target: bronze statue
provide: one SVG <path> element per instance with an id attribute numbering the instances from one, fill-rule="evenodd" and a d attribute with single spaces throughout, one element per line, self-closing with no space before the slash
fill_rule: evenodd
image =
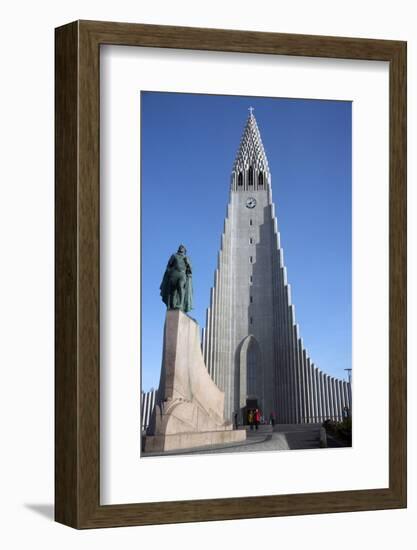
<path id="1" fill-rule="evenodd" d="M 190 260 L 186 255 L 186 249 L 184 245 L 180 245 L 177 252 L 170 257 L 160 288 L 160 293 L 163 301 L 168 309 L 179 309 L 186 313 L 192 309 L 192 272 Z"/>

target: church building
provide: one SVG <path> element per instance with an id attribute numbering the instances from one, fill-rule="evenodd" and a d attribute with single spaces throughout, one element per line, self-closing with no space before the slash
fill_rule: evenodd
<path id="1" fill-rule="evenodd" d="M 304 346 L 296 320 L 284 259 L 272 195 L 270 170 L 255 117 L 251 108 L 231 174 L 230 196 L 215 276 L 202 337 L 202 347 L 205 364 L 213 380 L 225 393 L 225 417 L 231 420 L 236 412 L 242 420 L 248 408 L 259 407 L 266 418 L 272 413 L 278 423 L 300 423 L 321 422 L 327 419 L 341 420 L 345 406 L 351 411 L 351 388 L 349 382 L 325 374 L 313 362 Z"/>

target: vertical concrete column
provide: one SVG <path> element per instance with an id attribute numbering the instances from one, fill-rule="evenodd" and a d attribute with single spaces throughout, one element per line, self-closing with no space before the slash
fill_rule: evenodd
<path id="1" fill-rule="evenodd" d="M 339 414 L 339 420 L 342 420 L 343 416 L 342 394 L 341 389 L 341 380 L 338 379 L 336 380 L 337 406 Z"/>
<path id="2" fill-rule="evenodd" d="M 217 301 L 216 308 L 217 312 L 216 319 L 216 356 L 215 361 L 217 366 L 219 370 L 224 371 L 221 359 L 222 335 L 222 325 L 223 321 L 222 308 L 222 300 L 223 286 L 222 275 L 223 275 L 221 267 L 223 254 L 221 248 L 218 254 L 218 267 L 216 271 L 216 291 Z M 227 393 L 229 393 L 228 388 L 226 389 Z"/>
<path id="3" fill-rule="evenodd" d="M 352 415 L 353 402 L 352 399 L 352 387 L 351 383 L 347 382 L 348 395 L 349 403 L 349 409 L 351 412 Z"/>
<path id="4" fill-rule="evenodd" d="M 274 279 L 273 290 L 275 303 L 278 306 L 274 308 L 274 326 L 276 337 L 274 341 L 274 365 L 273 367 L 274 387 L 272 409 L 275 415 L 276 421 L 277 419 L 279 398 L 280 378 L 279 370 L 280 360 L 280 351 L 282 344 L 282 337 L 280 329 L 280 293 L 281 283 L 280 274 L 279 251 L 278 235 L 276 235 L 276 248 L 274 252 L 274 257 L 275 259 L 273 267 L 274 273 Z M 276 226 L 276 218 L 274 221 Z"/>
<path id="5" fill-rule="evenodd" d="M 288 301 L 287 286 L 285 280 L 285 266 L 284 268 L 284 284 L 283 307 L 283 351 L 284 359 L 282 365 L 283 393 L 282 398 L 283 422 L 288 424 L 288 363 L 289 359 L 288 352 L 288 335 L 287 331 L 288 323 Z"/>
<path id="6" fill-rule="evenodd" d="M 209 323 L 209 329 L 210 337 L 209 341 L 208 358 L 208 362 L 211 376 L 214 382 L 219 385 L 217 374 L 214 368 L 213 354 L 214 332 L 213 330 L 214 326 L 214 317 L 213 313 L 214 301 L 214 288 L 211 288 L 210 294 Z"/>
<path id="7" fill-rule="evenodd" d="M 295 355 L 296 359 L 295 368 L 295 380 L 296 402 L 296 411 L 295 422 L 300 424 L 301 420 L 301 389 L 300 384 L 301 386 L 300 375 L 300 357 L 298 343 L 299 338 L 298 329 L 297 325 L 294 325 L 293 330 L 294 335 Z"/>
<path id="8" fill-rule="evenodd" d="M 342 420 L 343 416 L 343 391 L 342 382 L 339 378 L 337 381 L 338 404 L 339 410 L 340 420 Z"/>
<path id="9" fill-rule="evenodd" d="M 337 408 L 337 412 L 338 420 L 341 421 L 342 417 L 342 411 L 340 394 L 340 390 L 339 379 L 336 378 L 335 381 L 336 404 Z"/>
<path id="10" fill-rule="evenodd" d="M 150 422 L 150 418 L 154 408 L 155 404 L 156 391 L 152 390 L 148 392 L 142 392 L 141 397 L 142 397 L 141 402 L 141 428 L 144 429 L 148 426 Z"/>
<path id="11" fill-rule="evenodd" d="M 324 374 L 324 390 L 325 394 L 326 410 L 326 417 L 327 419 L 331 419 L 330 395 L 329 382 L 329 376 L 326 374 Z"/>
<path id="12" fill-rule="evenodd" d="M 317 406 L 318 414 L 318 422 L 322 422 L 322 415 L 323 417 L 322 410 L 322 403 L 321 382 L 321 375 L 320 371 L 317 367 L 316 370 L 316 374 L 317 394 L 317 398 L 318 408 Z"/>
<path id="13" fill-rule="evenodd" d="M 274 303 L 278 306 L 273 309 L 273 316 L 274 334 L 276 334 L 276 338 L 274 341 L 274 355 L 273 370 L 271 374 L 273 377 L 274 388 L 272 404 L 272 409 L 277 415 L 278 394 L 279 382 L 279 378 L 277 370 L 277 366 L 279 363 L 279 349 L 280 345 L 279 324 L 279 273 L 278 250 L 274 250 L 273 275 L 273 297 Z M 265 392 L 266 390 L 266 381 L 264 381 Z M 268 411 L 265 412 L 268 416 Z"/>
<path id="14" fill-rule="evenodd" d="M 228 277 L 227 275 L 228 282 L 228 286 L 227 319 L 226 332 L 230 335 L 235 333 L 234 324 L 235 320 L 231 314 L 232 309 L 232 305 L 234 298 L 234 284 L 232 276 L 233 254 L 233 244 L 231 236 L 231 232 L 232 231 L 228 230 Z M 229 368 L 228 366 L 234 362 L 235 351 L 234 346 L 232 347 L 232 340 L 229 336 L 227 339 L 227 354 L 225 359 L 225 363 L 223 368 Z M 228 219 L 229 227 L 231 222 Z"/>
<path id="15" fill-rule="evenodd" d="M 333 416 L 333 420 L 337 420 L 336 398 L 335 393 L 335 381 L 334 377 L 331 377 L 331 388 L 332 398 Z"/>
<path id="16" fill-rule="evenodd" d="M 225 279 L 224 278 L 225 274 L 223 266 L 224 262 L 224 252 L 223 248 L 224 242 L 224 236 L 221 237 L 221 249 L 219 253 L 218 260 L 219 271 L 218 278 L 219 289 L 218 304 L 218 318 L 217 339 L 218 343 L 217 358 L 217 363 L 222 371 L 226 372 L 224 360 L 224 338 L 225 330 L 224 325 L 225 321 L 224 308 Z M 233 412 L 235 407 L 234 398 L 234 392 L 231 392 L 230 382 L 228 379 L 225 384 L 226 390 L 232 400 L 231 406 Z"/>
<path id="17" fill-rule="evenodd" d="M 330 380 L 330 376 L 328 375 L 326 375 L 326 386 L 327 400 L 328 406 L 327 404 L 328 414 L 328 419 L 332 420 L 332 414 L 331 397 Z"/>
<path id="18" fill-rule="evenodd" d="M 310 392 L 308 372 L 308 360 L 305 348 L 303 348 L 303 359 L 304 381 L 304 386 L 306 405 L 305 409 L 306 415 L 306 423 L 310 423 Z"/>
<path id="19" fill-rule="evenodd" d="M 217 340 L 217 323 L 218 319 L 217 308 L 217 295 L 218 293 L 216 287 L 214 287 L 213 292 L 212 320 L 213 339 L 212 346 L 212 361 L 213 371 L 217 380 L 219 385 L 224 389 L 224 381 L 221 377 L 222 374 L 219 368 L 219 366 L 216 360 Z M 217 273 L 216 271 L 215 280 L 217 277 Z"/>
<path id="20" fill-rule="evenodd" d="M 316 373 L 316 369 L 313 363 L 312 362 L 311 367 L 312 386 L 313 396 L 313 422 L 316 423 L 318 422 L 318 403 L 317 394 Z"/>
<path id="21" fill-rule="evenodd" d="M 299 362 L 299 381 L 300 387 L 299 385 L 300 401 L 300 423 L 305 423 L 306 419 L 305 408 L 304 377 L 304 366 L 303 345 L 302 338 L 299 336 L 297 343 Z"/>
<path id="22" fill-rule="evenodd" d="M 344 401 L 343 406 L 347 406 L 350 411 L 350 401 L 348 389 L 348 383 L 345 381 L 343 381 L 343 395 Z"/>
<path id="23" fill-rule="evenodd" d="M 339 421 L 339 408 L 338 393 L 338 389 L 337 378 L 334 378 L 333 380 L 334 392 L 335 412 L 336 421 Z"/>
<path id="24" fill-rule="evenodd" d="M 331 378 L 329 375 L 327 378 L 328 391 L 329 405 L 329 418 L 332 420 L 334 420 L 334 416 L 333 399 L 333 394 L 332 389 Z"/>
<path id="25" fill-rule="evenodd" d="M 334 380 L 334 390 L 335 402 L 336 420 L 340 422 L 341 414 L 340 406 L 339 393 L 338 380 L 336 377 Z"/>
<path id="26" fill-rule="evenodd" d="M 286 423 L 290 423 L 290 376 L 291 354 L 290 331 L 290 313 L 291 293 L 290 286 L 288 282 L 286 268 L 284 268 L 285 278 L 285 347 L 286 351 L 285 356 L 286 357 L 285 364 L 285 389 L 286 411 Z"/>
<path id="27" fill-rule="evenodd" d="M 317 422 L 317 396 L 315 378 L 315 374 L 314 372 L 315 368 L 314 364 L 310 359 L 310 374 L 311 378 L 312 400 L 312 422 L 315 423 Z"/>
<path id="28" fill-rule="evenodd" d="M 211 334 L 210 349 L 209 351 L 210 355 L 210 362 L 213 380 L 219 385 L 218 374 L 217 370 L 215 367 L 214 355 L 215 333 L 215 291 L 214 286 L 211 290 L 211 296 L 210 319 L 210 330 Z"/>
<path id="29" fill-rule="evenodd" d="M 346 392 L 346 385 L 345 381 L 342 381 L 342 407 L 348 406 L 348 404 Z"/>
<path id="30" fill-rule="evenodd" d="M 282 345 L 281 350 L 280 373 L 281 384 L 280 401 L 281 422 L 286 423 L 285 414 L 285 390 L 286 378 L 285 374 L 286 356 L 287 351 L 286 346 L 286 335 L 285 331 L 286 323 L 286 271 L 284 263 L 283 250 L 280 250 L 281 276 L 281 323 Z"/>
<path id="31" fill-rule="evenodd" d="M 301 411 L 301 422 L 306 424 L 307 420 L 307 397 L 306 390 L 305 367 L 305 357 L 302 338 L 299 338 L 298 343 L 298 347 L 300 359 L 300 367 L 301 379 L 300 383 L 301 391 L 302 402 Z"/>
<path id="32" fill-rule="evenodd" d="M 151 392 L 147 392 L 146 396 L 145 415 L 145 420 L 146 426 L 149 425 L 150 417 L 150 408 L 151 396 Z"/>
<path id="33" fill-rule="evenodd" d="M 299 423 L 300 400 L 299 389 L 299 368 L 298 345 L 298 333 L 296 329 L 296 323 L 294 322 L 292 329 L 293 350 L 294 354 L 293 377 L 293 386 L 294 404 L 294 423 Z"/>
<path id="34" fill-rule="evenodd" d="M 312 395 L 313 399 L 312 400 L 312 422 L 315 423 L 317 422 L 317 393 L 315 375 L 315 367 L 313 362 L 311 362 L 311 375 Z"/>
<path id="35" fill-rule="evenodd" d="M 326 418 L 327 414 L 326 404 L 325 385 L 324 374 L 321 370 L 320 373 L 320 385 L 321 393 L 322 413 L 322 419 L 323 423 Z"/>
<path id="36" fill-rule="evenodd" d="M 313 398 L 312 389 L 311 368 L 311 363 L 310 359 L 307 354 L 306 360 L 306 364 L 307 384 L 309 398 L 308 403 L 308 413 L 309 423 L 313 422 L 312 417 L 313 419 Z"/>
<path id="37" fill-rule="evenodd" d="M 299 423 L 304 423 L 304 405 L 303 382 L 303 364 L 302 345 L 302 341 L 301 341 L 299 328 L 297 325 L 297 350 L 298 370 L 297 368 L 298 376 L 298 385 L 299 407 Z"/>
<path id="38" fill-rule="evenodd" d="M 317 405 L 317 422 L 322 422 L 322 417 L 321 400 L 320 381 L 319 372 L 318 368 L 315 368 L 315 381 L 316 385 Z"/>
<path id="39" fill-rule="evenodd" d="M 203 327 L 201 333 L 201 347 L 203 358 L 204 360 L 205 356 L 206 336 L 206 331 L 205 327 Z M 205 363 L 205 360 L 204 361 Z"/>
<path id="40" fill-rule="evenodd" d="M 281 395 L 281 402 L 282 422 L 285 423 L 287 422 L 287 411 L 286 394 L 287 378 L 286 367 L 288 359 L 287 358 L 288 349 L 287 348 L 287 336 L 286 332 L 287 320 L 287 302 L 286 298 L 287 294 L 285 280 L 285 267 L 283 270 L 283 281 L 282 322 L 282 335 L 283 339 L 282 352 L 283 358 L 281 366 L 281 386 L 282 390 Z"/>
<path id="41" fill-rule="evenodd" d="M 296 362 L 295 341 L 294 336 L 295 314 L 295 309 L 293 304 L 290 307 L 290 323 L 289 330 L 291 350 L 290 377 L 290 391 L 291 397 L 290 401 L 291 403 L 290 422 L 295 424 L 296 420 Z"/>
<path id="42" fill-rule="evenodd" d="M 279 312 L 280 308 L 280 277 L 279 254 L 279 250 L 275 250 L 274 275 L 276 279 L 276 283 L 274 286 L 274 290 L 276 307 L 274 310 L 274 322 L 276 338 L 275 343 L 275 354 L 274 371 L 275 389 L 273 397 L 273 409 L 277 422 L 278 420 L 278 410 L 279 398 L 280 378 L 279 374 L 280 354 L 281 341 Z"/>
<path id="43" fill-rule="evenodd" d="M 279 272 L 279 294 L 278 292 L 279 306 L 278 325 L 279 343 L 278 352 L 279 356 L 277 364 L 278 383 L 277 402 L 277 408 L 276 412 L 277 416 L 277 421 L 280 423 L 284 423 L 283 407 L 284 405 L 284 381 L 283 370 L 285 347 L 284 318 L 284 312 L 285 308 L 284 303 L 284 290 L 283 269 L 281 265 Z M 280 266 L 282 259 L 280 254 Z"/>
<path id="44" fill-rule="evenodd" d="M 225 401 L 229 401 L 225 385 L 224 374 L 221 370 L 218 360 L 218 346 L 219 344 L 218 339 L 219 333 L 218 335 L 219 311 L 218 305 L 219 291 L 219 272 L 217 268 L 215 272 L 214 290 L 213 321 L 214 344 L 213 349 L 213 362 L 215 371 L 218 377 L 220 375 L 220 383 L 222 387 L 226 393 L 225 397 Z"/>
<path id="45" fill-rule="evenodd" d="M 319 373 L 320 386 L 321 400 L 321 405 L 322 423 L 325 420 L 327 415 L 326 404 L 325 387 L 324 374 L 321 370 Z"/>
<path id="46" fill-rule="evenodd" d="M 282 338 L 281 353 L 281 359 L 279 367 L 280 371 L 280 414 L 281 422 L 285 424 L 285 389 L 286 379 L 285 375 L 286 353 L 286 333 L 285 335 L 286 304 L 285 295 L 286 297 L 285 278 L 285 270 L 284 266 L 281 270 L 282 283 L 281 294 L 281 310 L 280 329 Z"/>
<path id="47" fill-rule="evenodd" d="M 146 401 L 146 395 L 143 391 L 141 394 L 141 426 L 142 430 L 144 429 L 145 425 L 145 419 Z"/>
<path id="48" fill-rule="evenodd" d="M 349 406 L 347 398 L 346 386 L 346 382 L 342 380 L 341 384 L 342 400 L 342 411 L 345 406 L 347 406 L 349 409 Z"/>
<path id="49" fill-rule="evenodd" d="M 290 287 L 288 284 L 288 323 L 286 333 L 287 331 L 288 353 L 288 357 L 289 357 L 287 369 L 288 371 L 287 376 L 288 410 L 288 423 L 292 423 L 292 403 L 293 399 L 292 388 L 292 374 L 293 358 L 292 335 L 292 315 L 291 296 Z"/>
<path id="50" fill-rule="evenodd" d="M 293 363 L 294 359 L 293 357 L 292 334 L 292 329 L 293 321 L 291 301 L 291 295 L 290 288 L 289 285 L 287 290 L 288 294 L 288 322 L 287 329 L 288 355 L 289 357 L 287 370 L 288 370 L 287 376 L 288 410 L 288 423 L 293 423 L 292 416 L 293 399 L 292 386 Z"/>
<path id="51" fill-rule="evenodd" d="M 150 393 L 148 413 L 147 414 L 147 426 L 149 425 L 151 416 L 152 413 L 155 405 L 155 399 L 156 391 L 154 390 L 153 389 Z"/>
<path id="52" fill-rule="evenodd" d="M 210 321 L 209 317 L 210 307 L 208 307 L 206 311 L 206 316 L 205 337 L 205 341 L 204 358 L 205 364 L 207 368 L 210 375 L 212 374 L 208 358 L 208 354 L 210 337 L 210 332 L 209 334 L 210 326 Z"/>
<path id="53" fill-rule="evenodd" d="M 209 371 L 211 377 L 214 381 L 213 371 L 212 370 L 210 353 L 211 347 L 211 339 L 212 341 L 211 332 L 211 302 L 210 305 L 207 309 L 206 314 L 206 334 L 207 338 L 206 353 L 206 365 Z"/>

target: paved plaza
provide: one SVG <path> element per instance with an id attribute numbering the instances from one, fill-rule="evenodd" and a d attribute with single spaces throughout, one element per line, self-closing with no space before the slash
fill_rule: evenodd
<path id="1" fill-rule="evenodd" d="M 320 449 L 320 430 L 321 424 L 280 424 L 275 426 L 274 429 L 269 425 L 260 425 L 258 430 L 251 430 L 247 428 L 247 438 L 244 442 L 221 445 L 215 445 L 208 447 L 203 447 L 160 453 L 145 453 L 141 456 L 147 457 L 154 456 L 202 454 L 265 451 L 316 449 Z M 329 438 L 328 447 L 341 447 L 342 445 L 332 438 Z"/>

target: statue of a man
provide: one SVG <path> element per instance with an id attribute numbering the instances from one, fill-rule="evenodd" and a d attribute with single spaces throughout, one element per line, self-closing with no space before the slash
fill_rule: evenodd
<path id="1" fill-rule="evenodd" d="M 160 288 L 160 293 L 163 301 L 166 305 L 168 309 L 179 309 L 186 313 L 192 309 L 192 272 L 190 259 L 186 255 L 186 249 L 184 245 L 180 245 L 177 252 L 170 257 Z"/>

